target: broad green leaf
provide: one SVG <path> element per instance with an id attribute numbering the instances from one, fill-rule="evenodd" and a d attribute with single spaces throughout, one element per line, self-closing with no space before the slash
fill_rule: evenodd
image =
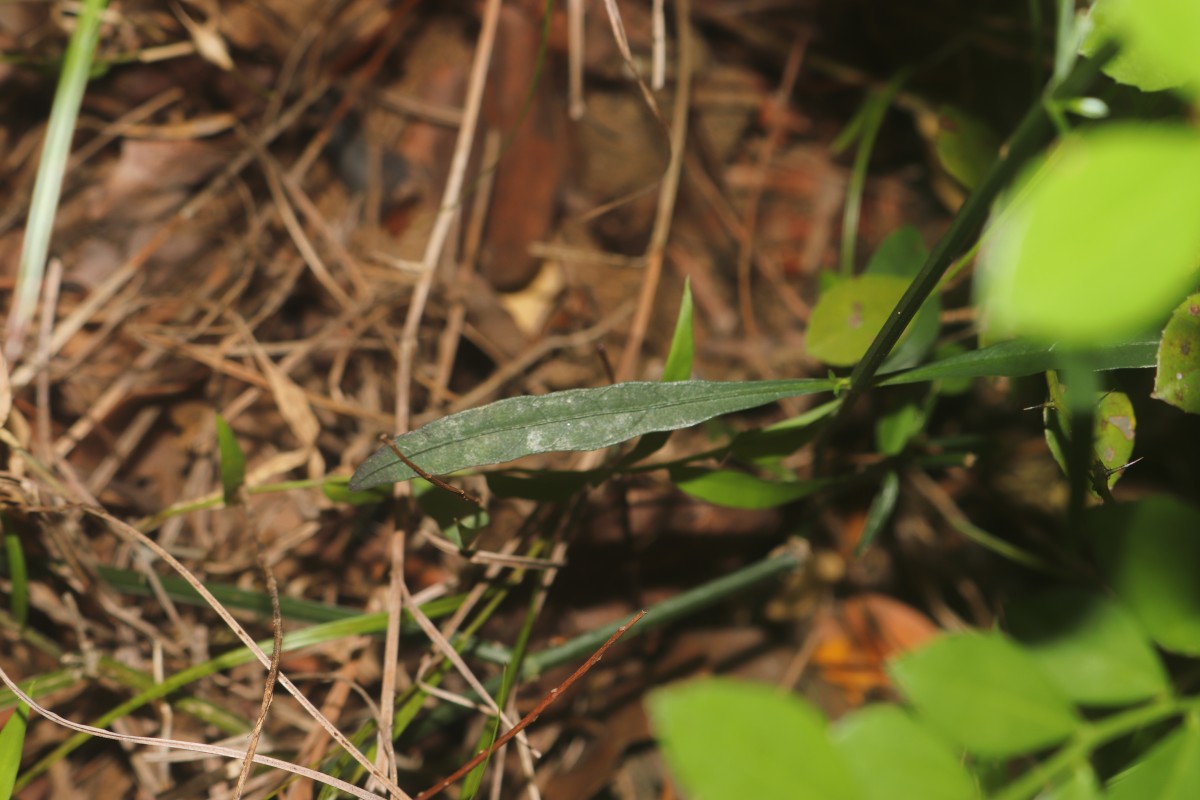
<path id="1" fill-rule="evenodd" d="M 1058 588 L 1022 598 L 1008 608 L 1007 619 L 1013 634 L 1064 694 L 1076 703 L 1097 706 L 1124 705 L 1168 693 L 1171 688 L 1162 663 L 1147 637 L 1129 612 L 1106 596 L 1065 588 Z"/>
<path id="2" fill-rule="evenodd" d="M 879 489 L 869 508 L 861 537 L 855 549 L 855 555 L 861 555 L 877 537 L 889 520 L 894 510 L 899 495 L 900 481 L 899 475 L 894 470 L 885 473 Z"/>
<path id="3" fill-rule="evenodd" d="M 216 423 L 220 472 L 225 506 L 234 506 L 238 501 L 238 493 L 245 483 L 245 459 L 244 454 L 231 428 L 221 415 L 216 414 Z"/>
<path id="4" fill-rule="evenodd" d="M 1200 63 L 1197 59 L 1197 44 L 1200 40 L 1200 5 L 1193 0 L 1137 0 L 1135 13 L 1131 14 L 1128 21 L 1134 41 L 1158 54 L 1171 73 L 1195 95 L 1200 88 Z"/>
<path id="5" fill-rule="evenodd" d="M 911 279 L 918 274 L 929 253 L 919 232 L 913 225 L 903 225 L 887 236 L 872 255 L 865 269 L 865 274 L 888 275 Z"/>
<path id="6" fill-rule="evenodd" d="M 895 661 L 890 670 L 905 696 L 933 726 L 970 752 L 982 756 L 1005 757 L 1028 753 L 1054 744 L 1070 736 L 1082 723 L 1069 700 L 1043 672 L 1032 656 L 998 632 L 947 635 Z"/>
<path id="7" fill-rule="evenodd" d="M 30 707 L 20 702 L 0 731 L 0 800 L 7 800 L 12 797 L 13 789 L 20 766 Z"/>
<path id="8" fill-rule="evenodd" d="M 600 449 L 648 432 L 688 427 L 724 414 L 750 409 L 784 398 L 829 391 L 842 384 L 836 380 L 816 379 L 748 382 L 681 381 L 672 383 L 638 382 L 500 400 L 486 406 L 445 417 L 394 439 L 396 445 L 405 455 L 431 474 L 446 474 L 469 468 L 503 463 L 536 453 Z M 1057 347 L 1014 340 L 882 378 L 881 386 L 984 376 L 1019 376 L 1061 367 L 1067 360 Z M 381 447 L 358 468 L 348 486 L 356 492 L 416 477 L 388 447 Z M 1112 346 L 1095 354 L 1092 365 L 1096 370 L 1153 366 L 1157 342 L 1141 341 Z"/>
<path id="9" fill-rule="evenodd" d="M 856 800 L 862 797 L 840 753 L 830 743 L 822 715 L 802 700 L 771 686 L 718 679 L 692 681 L 656 691 L 649 699 L 649 714 L 669 767 L 688 797 L 706 800 L 770 800 L 802 797 L 806 800 Z"/>
<path id="10" fill-rule="evenodd" d="M 546 395 L 511 398 L 449 416 L 397 437 L 394 444 L 410 459 L 431 474 L 445 474 L 473 466 L 496 464 L 538 453 L 600 449 L 648 432 L 688 427 L 720 415 L 753 408 L 787 397 L 831 390 L 833 380 L 810 380 L 739 382 L 681 381 L 672 383 L 632 382 L 597 388 L 569 390 Z M 388 447 L 382 447 L 362 464 L 351 479 L 350 489 L 361 490 L 414 477 L 413 471 L 401 462 Z"/>
<path id="11" fill-rule="evenodd" d="M 887 237 L 872 256 L 865 270 L 865 275 L 889 275 L 905 279 L 907 285 L 920 271 L 927 257 L 928 253 L 920 234 L 913 226 L 907 225 L 899 228 Z M 933 345 L 940 330 L 941 295 L 934 293 L 922 305 L 904 336 L 889 355 L 882 368 L 882 372 L 914 366 L 923 360 Z"/>
<path id="12" fill-rule="evenodd" d="M 1104 573 L 1112 588 L 1150 636 L 1162 647 L 1170 651 L 1195 656 L 1200 654 L 1200 583 L 1195 570 L 1200 562 L 1200 510 L 1169 497 L 1152 497 L 1138 502 L 1104 506 L 1089 511 L 1086 522 Z"/>
<path id="13" fill-rule="evenodd" d="M 1193 294 L 1175 309 L 1164 331 L 1158 353 L 1158 359 L 1154 391 L 1152 396 L 1190 413 L 1200 413 L 1200 294 Z"/>
<path id="14" fill-rule="evenodd" d="M 1103 41 L 1114 38 L 1122 42 L 1122 50 L 1104 71 L 1117 81 L 1135 86 L 1147 92 L 1186 86 L 1194 92 L 1200 86 L 1200 66 L 1196 59 L 1196 42 L 1200 40 L 1200 5 L 1191 0 L 1096 0 L 1089 15 L 1093 28 L 1083 46 L 1083 52 L 1090 54 L 1097 50 Z"/>
<path id="15" fill-rule="evenodd" d="M 682 491 L 703 501 L 726 507 L 748 509 L 763 509 L 775 507 L 804 498 L 829 485 L 830 481 L 819 480 L 778 482 L 771 481 L 738 471 L 689 467 L 677 467 L 670 470 L 671 481 Z"/>
<path id="16" fill-rule="evenodd" d="M 913 401 L 900 406 L 881 417 L 876 424 L 875 436 L 877 448 L 881 454 L 888 456 L 898 455 L 907 445 L 910 440 L 924 428 L 926 418 L 924 409 Z"/>
<path id="17" fill-rule="evenodd" d="M 939 161 L 949 174 L 966 188 L 972 189 L 978 184 L 999 155 L 1001 140 L 987 125 L 973 116 L 957 108 L 945 106 L 939 112 L 939 124 L 934 146 Z"/>
<path id="18" fill-rule="evenodd" d="M 901 277 L 886 275 L 862 275 L 840 281 L 821 294 L 810 316 L 806 339 L 807 352 L 814 357 L 834 366 L 849 366 L 860 360 L 905 291 L 909 282 Z"/>
<path id="19" fill-rule="evenodd" d="M 1131 85 L 1149 93 L 1179 86 L 1187 79 L 1174 65 L 1171 58 L 1144 36 L 1136 19 L 1141 11 L 1129 0 L 1095 0 L 1089 12 L 1088 18 L 1091 28 L 1080 49 L 1085 55 L 1092 56 L 1109 40 L 1121 42 L 1121 50 L 1102 70 L 1119 83 Z M 1137 0 L 1137 6 L 1163 6 L 1162 0 Z"/>
<path id="20" fill-rule="evenodd" d="M 1119 341 L 1160 323 L 1196 280 L 1200 244 L 1200 180 L 1200 132 L 1180 126 L 1112 124 L 1067 137 L 1040 165 L 1027 169 L 995 213 L 977 274 L 976 293 L 989 332 L 994 336 L 1018 335 L 1059 342 L 1066 347 L 1087 347 Z"/>
<path id="21" fill-rule="evenodd" d="M 975 782 L 963 767 L 961 757 L 947 743 L 900 708 L 893 705 L 879 704 L 860 709 L 843 718 L 832 731 L 832 738 L 868 800 L 893 800 L 897 798 L 921 798 L 925 800 L 965 800 L 980 796 Z"/>
<path id="22" fill-rule="evenodd" d="M 1188 718 L 1182 727 L 1168 735 L 1135 763 L 1110 781 L 1106 793 L 1107 800 L 1191 800 L 1200 796 L 1200 727 L 1195 719 Z"/>

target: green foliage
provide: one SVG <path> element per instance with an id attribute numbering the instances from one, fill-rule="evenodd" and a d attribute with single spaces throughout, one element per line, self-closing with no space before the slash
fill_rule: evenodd
<path id="1" fill-rule="evenodd" d="M 1110 782 L 1106 796 L 1110 800 L 1192 800 L 1200 795 L 1200 721 L 1190 714 L 1183 727 L 1163 739 L 1145 756 Z"/>
<path id="2" fill-rule="evenodd" d="M 1105 483 L 1110 488 L 1117 482 L 1123 473 L 1121 468 L 1129 462 L 1133 451 L 1136 428 L 1136 418 L 1131 399 L 1122 392 L 1110 391 L 1097 393 L 1094 412 L 1094 429 L 1092 455 L 1094 462 L 1106 475 Z M 1050 396 L 1044 411 L 1047 445 L 1062 469 L 1067 472 L 1066 456 L 1071 417 L 1066 388 L 1053 371 L 1046 375 Z"/>
<path id="3" fill-rule="evenodd" d="M 1075 703 L 1092 706 L 1120 706 L 1169 693 L 1169 682 L 1161 661 L 1147 636 L 1130 613 L 1115 601 L 1101 594 L 1069 588 L 1056 588 L 1021 598 L 1009 607 L 1007 615 L 1009 626 L 1048 677 Z"/>
<path id="4" fill-rule="evenodd" d="M 1018 335 L 1057 341 L 1076 347 L 1122 341 L 1160 323 L 1194 283 L 1200 244 L 1200 180 L 1200 134 L 1190 129 L 1162 124 L 1113 124 L 1067 137 L 1046 159 L 1024 173 L 995 213 L 975 289 L 989 329 L 994 336 Z"/>
<path id="5" fill-rule="evenodd" d="M 1196 578 L 1196 565 L 1200 564 L 1200 510 L 1171 498 L 1157 497 L 1130 503 L 1110 505 L 1092 510 L 1088 515 L 1087 526 L 1108 583 L 1158 645 L 1170 651 L 1195 656 L 1200 655 L 1200 582 Z"/>
<path id="6" fill-rule="evenodd" d="M 1192 294 L 1174 310 L 1165 328 L 1159 347 L 1154 392 L 1152 396 L 1190 413 L 1200 413 L 1200 294 Z"/>
<path id="7" fill-rule="evenodd" d="M 775 799 L 803 796 L 812 800 L 856 800 L 863 797 L 842 758 L 829 739 L 823 717 L 807 704 L 770 686 L 712 679 L 681 684 L 655 692 L 650 698 L 649 711 L 669 765 L 689 796 L 712 800 Z"/>
<path id="8" fill-rule="evenodd" d="M 1084 53 L 1093 54 L 1103 42 L 1109 39 L 1117 39 L 1123 43 L 1122 52 L 1105 70 L 1115 80 L 1148 91 L 1184 87 L 1193 93 L 1200 88 L 1200 65 L 1196 58 L 1196 42 L 1200 40 L 1200 6 L 1191 0 L 1096 0 L 1090 12 L 1091 29 L 1083 48 Z"/>
<path id="9" fill-rule="evenodd" d="M 225 506 L 232 506 L 240 502 L 239 493 L 245 482 L 245 456 L 231 428 L 221 415 L 217 414 L 215 419 L 219 458 L 219 468 Z"/>
<path id="10" fill-rule="evenodd" d="M 21 702 L 14 710 L 0 732 L 0 800 L 9 800 L 13 795 L 14 786 L 20 766 L 30 707 Z"/>
<path id="11" fill-rule="evenodd" d="M 921 797 L 925 800 L 967 800 L 979 795 L 976 783 L 964 767 L 959 753 L 943 739 L 902 708 L 882 704 L 863 708 L 849 715 L 838 724 L 832 737 L 862 789 L 862 796 L 867 800 L 891 800 L 895 798 Z"/>
<path id="12" fill-rule="evenodd" d="M 770 481 L 739 471 L 679 466 L 670 470 L 670 478 L 675 485 L 687 494 L 710 503 L 727 507 L 747 509 L 762 509 L 775 507 L 804 498 L 830 485 L 830 481 Z"/>
<path id="13" fill-rule="evenodd" d="M 1001 143 L 996 135 L 987 125 L 961 109 L 947 106 L 940 109 L 938 129 L 935 140 L 935 148 L 938 159 L 947 172 L 968 189 L 973 188 L 981 181 L 998 157 Z"/>
<path id="14" fill-rule="evenodd" d="M 1084 91 L 1110 56 L 1113 35 L 1128 43 L 1123 58 L 1108 66 L 1115 76 L 1141 87 L 1199 86 L 1191 57 L 1180 60 L 1181 41 L 1194 44 L 1200 6 L 1186 0 L 1154 0 L 1131 16 L 1131 0 L 1101 0 L 1091 14 L 1093 30 L 1084 48 L 1094 61 L 1077 61 L 1074 4 L 1062 1 L 1054 78 L 1000 154 L 995 136 L 968 115 L 950 109 L 935 148 L 950 172 L 975 190 L 947 235 L 930 253 L 914 229 L 898 229 L 881 245 L 862 274 L 852 278 L 856 183 L 848 197 L 841 277 L 827 278 L 807 329 L 808 352 L 834 366 L 857 365 L 850 379 L 720 382 L 692 381 L 691 296 L 685 292 L 663 380 L 508 399 L 445 418 L 396 439 L 397 447 L 431 474 L 444 474 L 539 453 L 597 449 L 642 436 L 637 446 L 590 472 L 500 471 L 487 475 L 493 493 L 553 502 L 578 494 L 616 474 L 659 470 L 683 491 L 708 502 L 751 510 L 794 502 L 845 482 L 836 478 L 799 479 L 783 468 L 784 458 L 835 425 L 861 391 L 880 386 L 927 384 L 874 423 L 879 470 L 861 475 L 878 483 L 859 550 L 869 546 L 897 506 L 903 476 L 937 454 L 921 434 L 939 398 L 977 379 L 1065 370 L 1078 390 L 1071 396 L 1051 374 L 1050 446 L 1071 477 L 1074 501 L 1060 536 L 1032 555 L 964 520 L 955 527 L 1016 563 L 1045 570 L 1050 586 L 1013 597 L 997 630 L 944 635 L 889 664 L 900 698 L 854 711 L 832 729 L 804 700 L 769 688 L 717 679 L 670 686 L 653 694 L 649 710 L 668 764 L 688 796 L 701 798 L 924 798 L 1078 799 L 1200 796 L 1200 696 L 1185 694 L 1164 665 L 1160 649 L 1185 657 L 1200 656 L 1200 511 L 1168 497 L 1117 503 L 1108 491 L 1132 453 L 1136 422 L 1126 394 L 1098 391 L 1097 370 L 1158 367 L 1157 398 L 1197 411 L 1200 328 L 1188 302 L 1178 308 L 1161 340 L 1149 334 L 1195 285 L 1200 254 L 1200 133 L 1183 125 L 1127 120 L 1071 132 L 1067 112 L 1103 118 L 1110 109 Z M 790 420 L 742 432 L 722 423 L 713 449 L 663 464 L 645 464 L 673 431 L 781 399 L 831 391 L 835 399 Z M 987 335 L 996 345 L 938 342 L 941 306 L 936 290 L 952 261 L 967 265 L 988 208 L 994 208 L 973 287 Z M 847 135 L 861 138 L 854 180 L 864 179 L 872 135 L 907 72 L 871 101 Z M 348 488 L 360 491 L 415 476 L 385 447 L 360 466 Z M 1047 154 L 1035 157 L 1054 122 L 1062 136 Z M 1106 504 L 1085 511 L 1087 485 L 1098 489 Z"/>
<path id="15" fill-rule="evenodd" d="M 806 345 L 809 355 L 835 366 L 849 366 L 860 360 L 907 288 L 908 282 L 899 276 L 883 275 L 862 275 L 838 281 L 823 293 L 812 311 L 807 332 Z"/>
<path id="16" fill-rule="evenodd" d="M 1025 754 L 1063 741 L 1083 723 L 1068 698 L 1026 652 L 1000 633 L 970 633 L 944 636 L 893 663 L 892 676 L 916 709 L 937 729 L 970 753 L 997 758 Z"/>

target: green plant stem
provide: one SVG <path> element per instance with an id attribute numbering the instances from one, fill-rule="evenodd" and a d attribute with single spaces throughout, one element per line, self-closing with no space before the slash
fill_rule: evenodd
<path id="1" fill-rule="evenodd" d="M 1079 95 L 1096 79 L 1102 66 L 1116 54 L 1115 46 L 1105 46 L 1092 59 L 1080 61 L 1066 78 L 1050 92 L 1046 102 L 1038 103 L 1029 110 L 1010 139 L 1007 155 L 994 164 L 974 192 L 970 194 L 946 233 L 932 250 L 920 272 L 913 281 L 850 376 L 850 384 L 843 397 L 843 404 L 830 429 L 854 406 L 856 400 L 868 387 L 901 335 L 957 256 L 965 251 L 984 225 L 992 203 L 1030 157 L 1038 151 L 1053 128 L 1047 108 L 1049 102 Z"/>
<path id="2" fill-rule="evenodd" d="M 994 796 L 993 800 L 1024 800 L 1033 796 L 1052 782 L 1073 764 L 1087 758 L 1095 750 L 1108 742 L 1165 719 L 1191 712 L 1200 711 L 1200 696 L 1182 698 L 1168 698 L 1115 714 L 1084 728 L 1052 756 L 1039 764 Z"/>

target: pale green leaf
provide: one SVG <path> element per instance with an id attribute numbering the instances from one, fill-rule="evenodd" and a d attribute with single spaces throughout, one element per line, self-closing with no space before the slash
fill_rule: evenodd
<path id="1" fill-rule="evenodd" d="M 1190 413 L 1200 413 L 1200 294 L 1193 294 L 1175 309 L 1164 331 L 1158 353 L 1154 397 Z"/>
<path id="2" fill-rule="evenodd" d="M 1041 164 L 1026 171 L 997 209 L 981 258 L 976 284 L 977 302 L 983 307 L 985 325 L 993 336 L 1018 335 L 1059 342 L 1067 347 L 1089 347 L 1123 340 L 1161 322 L 1196 280 L 1200 246 L 1200 180 L 1200 132 L 1180 126 L 1120 124 L 1101 127 L 1068 137 Z"/>
<path id="3" fill-rule="evenodd" d="M 1181 728 L 1169 734 L 1136 762 L 1109 782 L 1106 795 L 1107 800 L 1190 800 L 1200 797 L 1200 730 L 1195 719 L 1189 718 Z"/>
<path id="4" fill-rule="evenodd" d="M 772 481 L 739 471 L 688 467 L 677 467 L 670 471 L 671 480 L 682 491 L 703 501 L 726 507 L 748 509 L 763 509 L 775 507 L 804 498 L 829 485 L 829 481 L 816 480 L 804 481 Z"/>
<path id="5" fill-rule="evenodd" d="M 29 707 L 23 702 L 18 704 L 0 732 L 0 800 L 8 800 L 12 797 L 13 789 L 21 763 L 22 753 L 28 721 Z"/>
<path id="6" fill-rule="evenodd" d="M 849 366 L 860 360 L 907 288 L 909 281 L 896 275 L 860 275 L 841 280 L 822 293 L 810 316 L 806 339 L 807 352 L 813 357 L 836 366 Z"/>
<path id="7" fill-rule="evenodd" d="M 771 686 L 709 678 L 673 686 L 655 692 L 649 699 L 650 716 L 667 763 L 688 797 L 706 800 L 794 800 L 856 800 L 862 797 L 840 753 L 830 743 L 822 715 L 799 698 Z"/>
<path id="8" fill-rule="evenodd" d="M 966 800 L 980 796 L 975 782 L 963 767 L 961 756 L 946 742 L 898 706 L 879 704 L 860 709 L 843 718 L 834 729 L 832 738 L 868 800 L 893 800 L 897 798 L 921 798 L 925 800 Z"/>
<path id="9" fill-rule="evenodd" d="M 1081 49 L 1087 54 L 1094 53 L 1107 39 L 1116 39 L 1124 45 L 1117 57 L 1105 67 L 1105 72 L 1118 81 L 1149 91 L 1187 86 L 1194 93 L 1200 86 L 1200 64 L 1196 57 L 1196 44 L 1200 39 L 1200 5 L 1193 0 L 1095 0 L 1089 16 L 1093 28 Z"/>
<path id="10" fill-rule="evenodd" d="M 999 138 L 986 124 L 961 109 L 945 106 L 939 111 L 938 128 L 934 141 L 935 151 L 939 161 L 950 175 L 968 189 L 972 189 L 979 183 L 998 157 L 1001 143 Z"/>
<path id="11" fill-rule="evenodd" d="M 981 756 L 1008 757 L 1036 751 L 1066 739 L 1082 724 L 1067 696 L 1044 674 L 1033 657 L 998 632 L 946 635 L 893 662 L 891 671 L 902 691 L 919 713 L 941 732 L 968 751 Z"/>
<path id="12" fill-rule="evenodd" d="M 1105 575 L 1112 588 L 1148 634 L 1164 649 L 1194 656 L 1200 655 L 1200 583 L 1195 569 L 1200 562 L 1200 510 L 1169 497 L 1152 497 L 1138 502 L 1103 506 L 1089 511 L 1086 521 Z"/>
<path id="13" fill-rule="evenodd" d="M 1079 704 L 1101 706 L 1129 704 L 1169 692 L 1170 686 L 1163 664 L 1146 636 L 1129 612 L 1103 595 L 1065 588 L 1059 588 L 1024 597 L 1010 606 L 1006 615 L 1010 629 L 1045 672 L 1068 697 Z"/>

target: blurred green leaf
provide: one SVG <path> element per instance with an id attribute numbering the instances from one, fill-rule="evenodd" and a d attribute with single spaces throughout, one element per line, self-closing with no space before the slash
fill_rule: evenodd
<path id="1" fill-rule="evenodd" d="M 322 491 L 331 502 L 353 506 L 373 505 L 385 501 L 391 497 L 391 493 L 384 486 L 365 491 L 351 491 L 348 486 L 349 476 L 328 476 L 321 486 Z"/>
<path id="2" fill-rule="evenodd" d="M 899 496 L 900 478 L 896 471 L 892 470 L 884 474 L 880 487 L 869 508 L 861 537 L 855 549 L 856 555 L 861 555 L 873 542 L 886 525 L 894 510 Z"/>
<path id="3" fill-rule="evenodd" d="M 245 482 L 245 456 L 231 428 L 219 413 L 216 416 L 216 426 L 220 472 L 225 506 L 233 506 L 239 502 L 238 494 Z"/>
<path id="4" fill-rule="evenodd" d="M 841 720 L 834 728 L 832 738 L 868 800 L 894 800 L 898 798 L 921 798 L 925 800 L 966 800 L 980 795 L 972 777 L 963 768 L 961 756 L 949 744 L 897 706 L 879 704 L 858 709 Z"/>
<path id="5" fill-rule="evenodd" d="M 23 703 L 19 703 L 0 732 L 0 800 L 8 800 L 12 797 L 13 789 L 20 767 L 30 707 Z"/>
<path id="6" fill-rule="evenodd" d="M 13 620 L 18 626 L 23 628 L 27 621 L 29 602 L 29 587 L 25 555 L 20 538 L 3 513 L 0 513 L 0 536 L 3 540 L 3 566 L 10 583 L 9 611 Z"/>
<path id="7" fill-rule="evenodd" d="M 822 293 L 812 311 L 806 336 L 807 352 L 814 357 L 834 366 L 849 366 L 860 360 L 907 288 L 909 280 L 891 275 L 863 275 L 842 280 Z"/>
<path id="8" fill-rule="evenodd" d="M 806 800 L 857 800 L 862 797 L 840 753 L 830 743 L 822 715 L 799 698 L 771 686 L 711 678 L 675 685 L 652 693 L 648 709 L 665 759 L 687 796 L 709 800 L 771 800 L 802 797 Z"/>
<path id="9" fill-rule="evenodd" d="M 703 501 L 726 507 L 748 509 L 763 509 L 775 507 L 804 498 L 829 485 L 831 481 L 821 480 L 776 482 L 738 471 L 689 467 L 675 467 L 670 470 L 670 476 L 673 483 L 684 492 Z"/>
<path id="10" fill-rule="evenodd" d="M 1146 636 L 1129 612 L 1104 595 L 1067 588 L 1057 588 L 1021 598 L 1007 609 L 1007 621 L 1013 634 L 1066 696 L 1078 704 L 1098 706 L 1124 705 L 1168 693 L 1170 686 L 1163 664 Z"/>
<path id="11" fill-rule="evenodd" d="M 882 416 L 877 422 L 875 431 L 876 445 L 880 453 L 887 456 L 899 455 L 912 438 L 923 430 L 926 418 L 924 409 L 915 403 L 905 403 Z"/>
<path id="12" fill-rule="evenodd" d="M 1102 800 L 1103 795 L 1094 771 L 1088 763 L 1082 762 L 1075 765 L 1069 775 L 1059 780 L 1037 796 L 1037 800 Z"/>
<path id="13" fill-rule="evenodd" d="M 935 151 L 939 161 L 949 174 L 966 188 L 973 190 L 999 156 L 1001 140 L 986 124 L 964 111 L 950 106 L 943 106 L 939 111 L 938 128 L 934 143 Z"/>
<path id="14" fill-rule="evenodd" d="M 1194 656 L 1200 655 L 1200 582 L 1196 577 L 1196 568 L 1200 561 L 1200 511 L 1173 498 L 1151 497 L 1134 503 L 1112 504 L 1089 510 L 1086 522 L 1104 573 L 1111 587 L 1149 635 L 1165 650 Z"/>
<path id="15" fill-rule="evenodd" d="M 1066 137 L 1038 166 L 1027 169 L 997 208 L 979 264 L 975 289 L 986 327 L 993 336 L 1019 335 L 1060 342 L 1065 347 L 1087 347 L 1120 341 L 1160 323 L 1196 279 L 1200 239 L 1200 180 L 1200 132 L 1180 126 L 1141 124 L 1111 124 Z"/>
<path id="16" fill-rule="evenodd" d="M 1106 800 L 1193 800 L 1200 796 L 1200 728 L 1194 718 L 1188 717 L 1182 727 L 1168 735 L 1135 763 L 1112 779 L 1107 786 Z"/>
<path id="17" fill-rule="evenodd" d="M 1146 92 L 1186 86 L 1194 92 L 1200 85 L 1200 66 L 1196 58 L 1196 42 L 1200 40 L 1200 5 L 1190 0 L 1096 0 L 1089 13 L 1092 29 L 1081 49 L 1086 54 L 1091 55 L 1107 40 L 1116 39 L 1124 45 L 1117 57 L 1103 70 L 1118 82 L 1135 86 Z"/>
<path id="18" fill-rule="evenodd" d="M 892 663 L 891 671 L 903 694 L 934 727 L 970 752 L 981 756 L 1004 757 L 1033 752 L 1066 739 L 1082 724 L 1069 700 L 1040 668 L 1032 656 L 998 632 L 945 635 Z"/>
<path id="19" fill-rule="evenodd" d="M 763 428 L 744 431 L 737 434 L 730 444 L 730 453 L 733 457 L 750 461 L 790 455 L 812 440 L 820 429 L 819 423 L 837 410 L 841 403 L 835 399 L 815 407 L 796 416 Z"/>
<path id="20" fill-rule="evenodd" d="M 1164 331 L 1158 353 L 1158 360 L 1153 397 L 1168 403 L 1190 413 L 1200 413 L 1200 294 L 1192 294 L 1173 311 Z"/>

